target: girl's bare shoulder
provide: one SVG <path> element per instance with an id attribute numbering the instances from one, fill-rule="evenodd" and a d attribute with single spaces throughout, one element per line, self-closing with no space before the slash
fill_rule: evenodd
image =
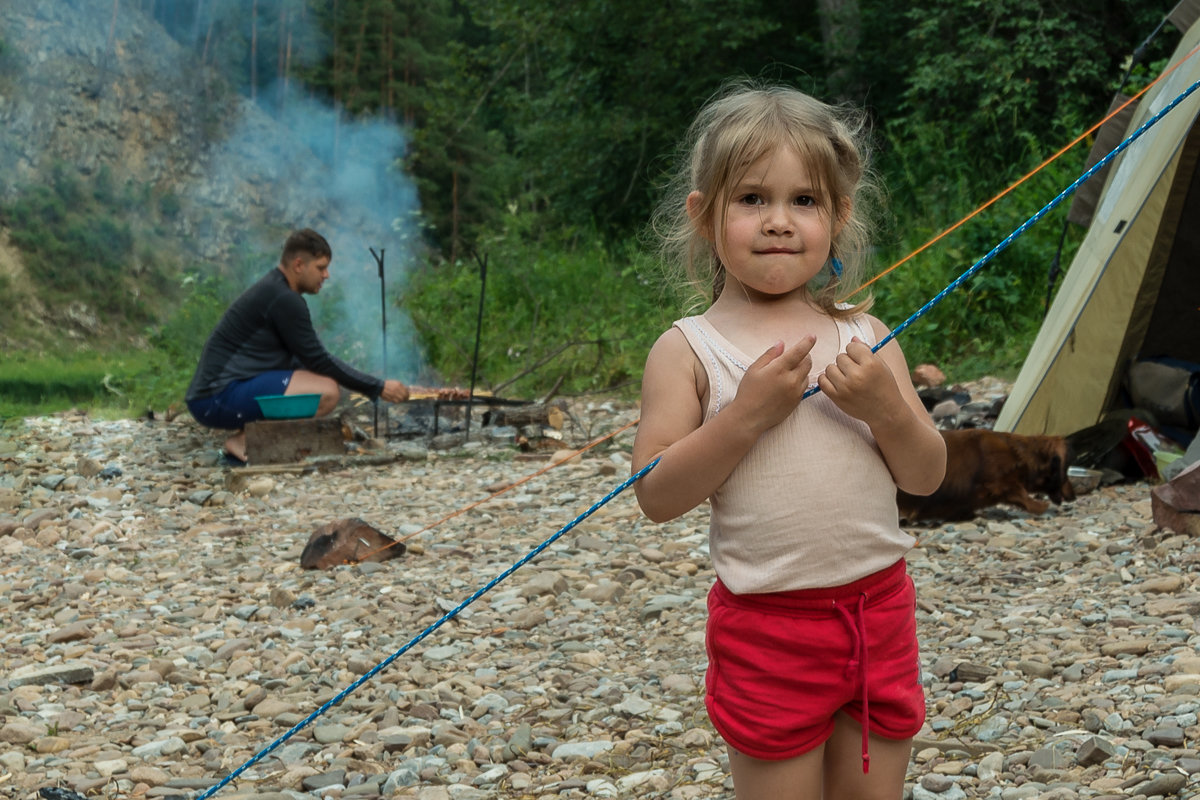
<path id="1" fill-rule="evenodd" d="M 678 327 L 673 326 L 661 334 L 650 349 L 646 364 L 646 371 L 692 373 L 692 364 L 697 361 L 694 353 L 684 334 Z"/>
<path id="2" fill-rule="evenodd" d="M 648 355 L 643 380 L 643 391 L 652 383 L 656 385 L 662 382 L 678 385 L 684 382 L 690 383 L 696 387 L 698 397 L 703 397 L 707 388 L 707 377 L 703 367 L 683 332 L 677 327 L 673 326 L 660 335 L 652 347 Z"/>
<path id="3" fill-rule="evenodd" d="M 676 355 L 684 351 L 690 351 L 690 348 L 682 331 L 676 326 L 672 326 L 664 331 L 653 344 L 650 351 L 650 357 L 654 358 L 657 353 L 664 352 Z"/>

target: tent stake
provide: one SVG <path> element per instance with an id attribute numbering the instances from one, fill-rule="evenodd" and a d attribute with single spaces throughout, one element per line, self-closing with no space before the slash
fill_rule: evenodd
<path id="1" fill-rule="evenodd" d="M 380 286 L 381 314 L 381 342 L 382 364 L 382 377 L 386 382 L 388 371 L 386 321 L 386 302 L 384 260 L 385 249 L 381 247 L 377 255 L 373 247 L 368 249 L 377 263 Z M 374 401 L 374 437 L 379 438 L 379 424 L 380 400 L 377 396 Z M 384 417 L 385 433 L 388 426 L 387 410 L 384 406 Z"/>
<path id="2" fill-rule="evenodd" d="M 479 265 L 481 283 L 480 287 L 479 302 L 472 368 L 466 412 L 465 439 L 469 442 L 471 420 L 479 354 L 486 284 L 487 260 L 486 255 L 481 258 L 475 253 L 475 259 Z"/>

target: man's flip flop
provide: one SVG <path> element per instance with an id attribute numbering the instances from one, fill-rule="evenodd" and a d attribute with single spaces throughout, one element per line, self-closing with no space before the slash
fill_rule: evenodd
<path id="1" fill-rule="evenodd" d="M 219 464 L 223 466 L 236 467 L 242 467 L 246 466 L 248 462 L 246 460 L 240 459 L 226 451 L 222 451 L 219 458 Z"/>

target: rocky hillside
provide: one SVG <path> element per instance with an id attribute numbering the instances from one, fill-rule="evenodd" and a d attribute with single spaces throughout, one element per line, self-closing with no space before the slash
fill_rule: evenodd
<path id="1" fill-rule="evenodd" d="M 337 112 L 295 92 L 270 113 L 233 91 L 134 5 L 98 0 L 6 0 L 0 4 L 0 206 L 12 203 L 31 187 L 46 186 L 55 170 L 88 182 L 100 175 L 128 194 L 146 197 L 146 206 L 127 213 L 136 236 L 154 222 L 155 249 L 178 248 L 180 264 L 195 259 L 218 270 L 236 253 L 274 251 L 286 229 L 310 225 L 326 232 L 338 254 L 391 244 L 390 253 L 400 254 L 394 220 L 409 216 L 416 194 L 393 166 L 405 143 L 401 131 L 388 123 L 342 119 Z M 47 322 L 68 321 L 62 297 L 43 293 L 11 242 L 13 231 L 0 226 L 0 291 L 6 301 Z M 150 204 L 170 202 L 169 215 Z"/>

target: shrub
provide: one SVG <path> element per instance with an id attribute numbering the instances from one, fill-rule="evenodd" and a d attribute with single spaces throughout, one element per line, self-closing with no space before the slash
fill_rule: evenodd
<path id="1" fill-rule="evenodd" d="M 1047 275 L 1062 238 L 1069 199 L 1029 229 L 972 278 L 904 332 L 900 341 L 910 364 L 926 361 L 937 363 L 952 380 L 965 380 L 985 373 L 1013 378 L 1029 349 L 1043 318 L 1048 288 Z M 911 126 L 889 140 L 884 167 L 893 178 L 890 206 L 904 219 L 883 239 L 880 268 L 886 267 L 939 234 L 1024 173 L 1027 165 L 1011 164 L 1009 174 L 994 175 L 985 181 L 973 171 L 967 154 L 932 125 L 915 129 Z M 1086 152 L 1071 152 L 976 217 L 872 286 L 877 300 L 874 313 L 892 327 L 898 325 L 991 250 L 1080 174 Z M 1066 230 L 1061 263 L 1065 269 L 1084 232 L 1073 225 Z M 1027 161 L 1036 165 L 1044 155 L 1030 151 Z"/>
<path id="2" fill-rule="evenodd" d="M 166 219 L 173 220 L 177 218 L 182 209 L 182 202 L 178 195 L 172 191 L 168 191 L 163 193 L 158 202 L 160 214 Z"/>
<path id="3" fill-rule="evenodd" d="M 169 298 L 171 283 L 140 274 L 132 220 L 138 217 L 126 213 L 109 171 L 101 169 L 93 180 L 85 183 L 67 167 L 60 164 L 53 166 L 48 184 L 26 187 L 13 203 L 0 208 L 0 222 L 10 229 L 10 242 L 21 251 L 36 288 L 53 305 L 72 300 L 84 303 L 119 327 L 140 327 L 153 319 L 152 308 Z"/>
<path id="4" fill-rule="evenodd" d="M 165 320 L 146 331 L 151 348 L 149 357 L 152 367 L 131 375 L 129 392 L 139 406 L 160 409 L 173 405 L 181 405 L 206 339 L 233 298 L 234 293 L 230 284 L 219 276 L 206 275 L 197 268 L 184 277 L 180 288 L 181 302 Z"/>
<path id="5" fill-rule="evenodd" d="M 651 261 L 631 244 L 608 249 L 594 232 L 569 233 L 550 240 L 528 241 L 519 234 L 519 220 L 513 220 L 507 236 L 498 236 L 480 257 L 487 265 L 477 384 L 511 395 L 538 395 L 558 386 L 566 393 L 636 388 L 649 347 L 675 316 L 659 292 Z M 411 318 L 430 364 L 449 383 L 464 384 L 471 376 L 481 286 L 479 262 L 474 260 L 426 265 L 413 276 L 399 299 Z"/>

